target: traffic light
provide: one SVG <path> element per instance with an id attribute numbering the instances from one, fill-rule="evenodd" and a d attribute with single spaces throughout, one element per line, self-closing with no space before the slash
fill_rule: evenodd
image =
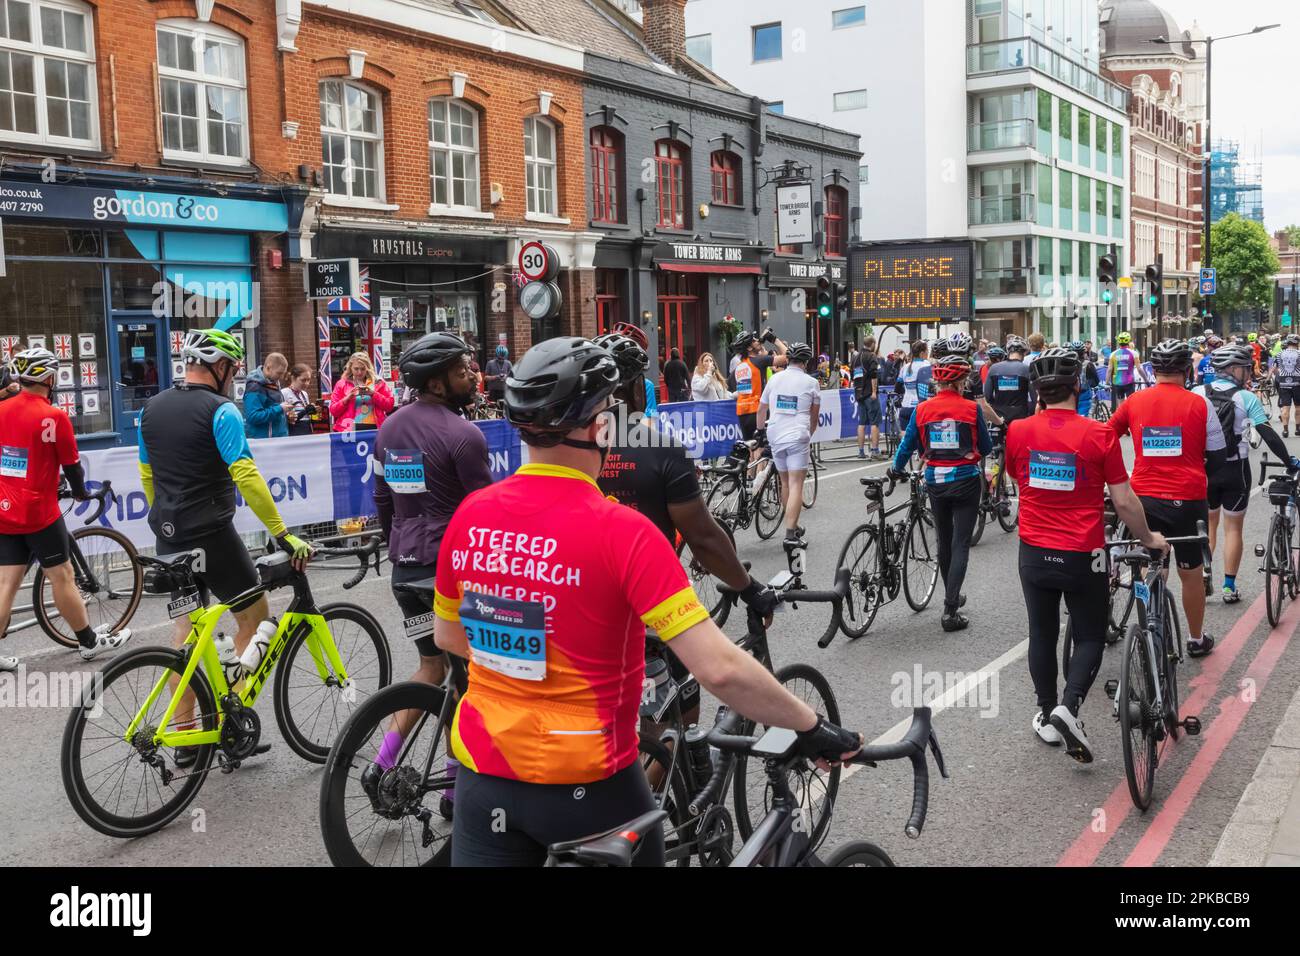
<path id="1" fill-rule="evenodd" d="M 1145 279 L 1148 285 L 1148 304 L 1154 308 L 1161 302 L 1163 293 L 1163 283 L 1162 266 L 1159 262 L 1146 266 Z"/>
<path id="2" fill-rule="evenodd" d="M 833 311 L 833 298 L 831 288 L 831 282 L 828 276 L 824 275 L 817 279 L 817 310 L 820 318 L 830 318 Z"/>
<path id="3" fill-rule="evenodd" d="M 849 305 L 849 298 L 847 286 L 833 286 L 835 306 L 840 315 L 847 316 Z"/>
<path id="4" fill-rule="evenodd" d="M 1106 254 L 1098 257 L 1097 268 L 1097 281 L 1101 288 L 1101 301 L 1105 304 L 1110 304 L 1114 298 L 1113 287 L 1117 280 L 1117 266 L 1116 255 Z"/>

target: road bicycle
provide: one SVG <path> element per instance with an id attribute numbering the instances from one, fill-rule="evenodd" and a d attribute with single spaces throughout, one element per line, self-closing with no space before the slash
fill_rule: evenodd
<path id="1" fill-rule="evenodd" d="M 979 508 L 970 544 L 973 548 L 980 540 L 989 517 L 994 517 L 1006 533 L 1014 532 L 1018 525 L 1019 498 L 1017 485 L 1005 472 L 1005 430 L 995 426 L 989 429 L 993 440 L 993 450 L 986 460 Z"/>
<path id="2" fill-rule="evenodd" d="M 1260 465 L 1259 485 L 1263 487 L 1269 470 L 1286 472 L 1270 481 L 1268 492 L 1269 500 L 1275 509 L 1270 521 L 1267 544 L 1255 544 L 1255 555 L 1265 561 L 1259 570 L 1264 573 L 1267 616 L 1271 627 L 1278 627 L 1284 598 L 1295 599 L 1300 591 L 1300 565 L 1297 561 L 1297 521 L 1296 512 L 1297 478 L 1286 462 L 1270 462 L 1266 453 Z"/>
<path id="3" fill-rule="evenodd" d="M 1112 414 L 1109 402 L 1109 390 L 1099 386 L 1092 389 L 1092 401 L 1089 414 L 1092 419 L 1104 423 L 1108 422 Z"/>
<path id="4" fill-rule="evenodd" d="M 274 712 L 281 733 L 292 751 L 310 762 L 325 763 L 336 732 L 356 704 L 390 683 L 391 653 L 380 623 L 362 607 L 341 602 L 317 607 L 304 572 L 295 570 L 285 552 L 261 557 L 254 562 L 261 583 L 226 602 L 203 607 L 203 592 L 194 574 L 207 557 L 198 549 L 169 559 L 139 556 L 151 573 L 151 587 L 172 594 L 167 613 L 174 619 L 188 615 L 191 630 L 181 648 L 140 647 L 114 658 L 94 680 L 67 721 L 59 753 L 64 788 L 75 811 L 93 830 L 122 839 L 155 832 L 174 820 L 198 794 L 215 757 L 224 773 L 234 772 L 255 750 L 261 738 L 261 722 L 253 706 L 274 673 Z M 217 652 L 218 625 L 224 612 L 248 606 L 266 591 L 288 586 L 294 593 L 255 670 L 228 675 Z M 361 569 L 344 587 L 360 582 L 373 562 L 378 570 L 377 538 L 364 548 L 317 548 L 316 555 L 358 557 Z"/>
<path id="5" fill-rule="evenodd" d="M 772 795 L 769 808 L 729 865 L 735 867 L 790 867 L 813 866 L 848 867 L 891 867 L 895 864 L 884 850 L 867 841 L 853 841 L 836 849 L 823 861 L 817 853 L 819 843 L 812 832 L 802 800 L 788 782 L 798 777 L 797 770 L 811 763 L 799 754 L 797 732 L 783 728 L 771 728 L 756 736 L 745 732 L 746 719 L 722 707 L 718 720 L 704 741 L 722 754 L 762 761 Z M 948 776 L 929 707 L 914 708 L 912 722 L 903 739 L 897 743 L 868 745 L 844 763 L 876 767 L 879 763 L 906 758 L 911 762 L 913 774 L 913 805 L 903 832 L 911 839 L 919 839 L 928 813 L 929 792 L 928 747 L 943 778 Z M 669 814 L 658 808 L 629 823 L 597 835 L 549 846 L 547 866 L 581 867 L 630 865 L 645 835 L 664 822 Z"/>
<path id="6" fill-rule="evenodd" d="M 887 395 L 881 430 L 884 438 L 886 459 L 892 460 L 901 441 L 902 434 L 899 425 L 899 410 L 901 406 L 901 397 L 892 391 Z"/>
<path id="7" fill-rule="evenodd" d="M 704 470 L 712 472 L 715 482 L 706 499 L 706 506 L 718 521 L 727 525 L 733 533 L 753 523 L 760 539 L 770 539 L 781 526 L 785 510 L 781 495 L 780 481 L 771 458 L 766 455 L 750 460 L 755 449 L 766 449 L 766 444 L 756 439 L 737 442 L 722 464 L 709 466 Z"/>
<path id="8" fill-rule="evenodd" d="M 854 529 L 843 545 L 837 563 L 837 574 L 847 570 L 850 586 L 838 628 L 847 638 L 856 639 L 866 633 L 881 606 L 896 599 L 901 588 L 910 607 L 917 612 L 926 610 L 934 594 L 939 573 L 937 533 L 925 494 L 922 471 L 909 472 L 909 495 L 907 501 L 886 510 L 883 501 L 892 495 L 896 484 L 893 478 L 860 478 L 867 503 L 868 521 Z M 820 647 L 827 647 L 835 634 L 830 630 L 819 642 Z M 895 524 L 889 522 L 896 516 L 901 516 Z"/>
<path id="9" fill-rule="evenodd" d="M 818 474 L 825 468 L 818 443 L 812 443 L 809 447 L 809 464 L 805 474 L 802 490 L 802 509 L 807 510 L 813 508 L 816 502 L 818 490 Z"/>

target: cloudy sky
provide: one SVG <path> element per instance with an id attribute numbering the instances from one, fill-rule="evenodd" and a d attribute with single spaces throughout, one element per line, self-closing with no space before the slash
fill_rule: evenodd
<path id="1" fill-rule="evenodd" d="M 1232 39 L 1214 45 L 1212 137 L 1240 139 L 1245 157 L 1262 157 L 1266 225 L 1270 232 L 1300 221 L 1300 73 L 1295 64 L 1300 45 L 1300 3 L 1291 0 L 1164 0 L 1160 3 L 1185 30 L 1195 20 L 1209 36 L 1224 36 L 1247 31 L 1258 25 L 1281 23 L 1281 27 L 1255 36 Z"/>

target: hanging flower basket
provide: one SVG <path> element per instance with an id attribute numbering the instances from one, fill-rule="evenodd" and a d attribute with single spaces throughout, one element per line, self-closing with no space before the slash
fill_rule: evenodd
<path id="1" fill-rule="evenodd" d="M 742 324 L 732 315 L 727 315 L 718 323 L 717 328 L 718 335 L 722 340 L 725 349 L 730 349 L 732 343 L 743 330 Z"/>

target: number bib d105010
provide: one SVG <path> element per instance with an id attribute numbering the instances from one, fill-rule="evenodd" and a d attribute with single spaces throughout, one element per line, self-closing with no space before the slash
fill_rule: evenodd
<path id="1" fill-rule="evenodd" d="M 1029 485 L 1034 488 L 1047 490 L 1070 491 L 1075 490 L 1077 470 L 1075 453 L 1065 452 L 1043 452 L 1030 450 Z"/>
<path id="2" fill-rule="evenodd" d="M 418 450 L 390 449 L 385 451 L 384 472 L 384 480 L 392 492 L 398 494 L 420 494 L 426 491 L 425 475 L 422 452 Z"/>
<path id="3" fill-rule="evenodd" d="M 460 609 L 460 619 L 465 628 L 475 664 L 509 677 L 523 680 L 540 681 L 546 679 L 546 654 L 545 611 L 540 603 L 520 602 L 466 590 Z"/>
<path id="4" fill-rule="evenodd" d="M 1182 453 L 1182 426 L 1171 426 L 1169 427 L 1144 427 L 1142 431 L 1142 447 L 1143 455 L 1147 457 L 1179 457 Z"/>

